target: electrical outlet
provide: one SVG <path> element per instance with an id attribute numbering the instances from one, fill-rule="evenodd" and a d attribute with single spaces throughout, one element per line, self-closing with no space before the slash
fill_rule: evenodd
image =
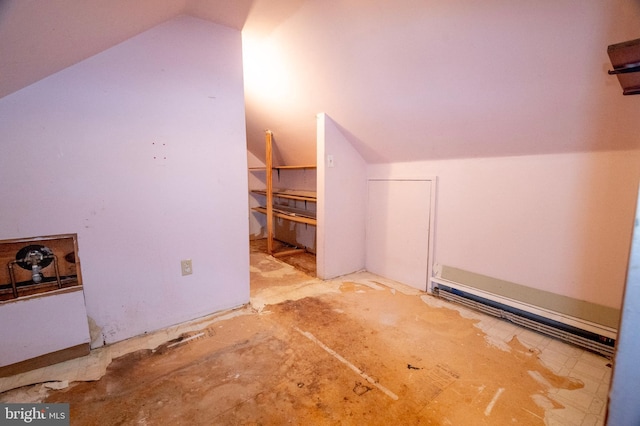
<path id="1" fill-rule="evenodd" d="M 192 260 L 190 259 L 186 259 L 181 261 L 181 271 L 183 276 L 192 274 L 193 270 L 192 269 Z"/>

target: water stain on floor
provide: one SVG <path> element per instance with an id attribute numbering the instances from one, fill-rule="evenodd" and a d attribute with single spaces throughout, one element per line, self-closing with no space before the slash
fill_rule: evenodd
<path id="1" fill-rule="evenodd" d="M 377 282 L 374 286 L 352 280 L 337 283 L 339 291 L 331 291 L 265 305 L 261 311 L 220 321 L 203 330 L 186 334 L 155 349 L 136 352 L 114 360 L 103 378 L 95 382 L 75 383 L 67 389 L 50 392 L 47 402 L 70 402 L 72 424 L 93 425 L 138 424 L 187 424 L 191 425 L 370 424 L 482 425 L 511 424 L 544 425 L 545 408 L 559 406 L 547 394 L 551 388 L 574 389 L 582 387 L 582 382 L 554 374 L 541 363 L 536 353 L 514 338 L 505 350 L 490 345 L 474 319 L 464 318 L 456 310 L 431 306 L 425 303 L 419 294 L 404 294 Z M 273 273 L 274 265 L 266 262 L 266 272 Z"/>

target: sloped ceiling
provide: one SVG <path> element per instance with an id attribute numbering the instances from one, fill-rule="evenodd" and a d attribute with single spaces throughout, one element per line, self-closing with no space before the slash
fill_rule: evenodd
<path id="1" fill-rule="evenodd" d="M 249 146 L 254 151 L 260 150 L 259 133 L 264 127 L 273 129 L 285 162 L 308 162 L 308 146 L 315 138 L 315 114 L 321 111 L 330 114 L 368 162 L 392 162 L 465 157 L 487 157 L 640 148 L 640 98 L 623 97 L 617 81 L 605 72 L 611 67 L 606 52 L 608 44 L 640 37 L 640 4 L 639 0 L 514 2 L 507 0 L 470 1 L 410 0 L 327 0 L 303 2 L 296 12 L 267 36 L 253 39 L 249 27 L 244 27 L 245 75 Z"/>
<path id="2" fill-rule="evenodd" d="M 0 97 L 8 94 L 62 69 L 100 52 L 180 14 L 190 14 L 241 30 L 247 17 L 252 0 L 235 0 L 231 2 L 223 0 L 134 0 L 1 0 L 0 5 L 0 72 Z"/>
<path id="3" fill-rule="evenodd" d="M 640 148 L 640 97 L 622 97 L 615 77 L 608 76 L 607 45 L 639 37 L 640 0 L 565 0 L 544 2 L 409 0 L 233 0 L 5 0 L 0 3 L 0 98 L 180 14 L 187 14 L 243 31 L 248 149 L 263 158 L 263 131 L 273 129 L 281 163 L 315 163 L 315 115 L 326 111 L 336 122 L 369 163 L 468 157 L 483 157 Z"/>

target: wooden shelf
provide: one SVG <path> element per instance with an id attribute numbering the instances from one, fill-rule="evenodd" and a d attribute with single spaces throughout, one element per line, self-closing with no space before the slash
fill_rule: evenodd
<path id="1" fill-rule="evenodd" d="M 318 167 L 315 165 L 291 165 L 289 166 L 272 166 L 271 169 L 274 170 L 296 170 L 311 169 L 315 169 Z M 250 167 L 249 170 L 252 171 L 266 171 L 267 167 Z"/>
<path id="2" fill-rule="evenodd" d="M 303 216 L 302 214 L 303 210 L 299 210 L 293 211 L 295 209 L 288 208 L 284 209 L 274 206 L 272 210 L 273 216 L 294 222 L 306 224 L 316 226 L 317 222 L 316 218 L 310 217 L 307 215 Z M 263 207 L 254 207 L 253 210 L 267 215 L 267 208 Z"/>
<path id="3" fill-rule="evenodd" d="M 608 46 L 607 52 L 614 69 L 608 72 L 611 76 L 615 74 L 623 90 L 623 95 L 635 95 L 640 94 L 640 39 L 637 39 Z"/>
<path id="4" fill-rule="evenodd" d="M 273 197 L 293 200 L 313 202 L 317 202 L 317 197 L 315 192 L 309 191 L 293 190 L 284 189 L 280 190 L 273 190 Z M 265 190 L 255 189 L 250 192 L 261 195 L 267 196 L 267 191 Z"/>
<path id="5" fill-rule="evenodd" d="M 272 166 L 272 169 L 277 170 L 283 169 L 284 170 L 306 169 L 315 169 L 318 167 L 315 165 L 293 165 L 289 166 Z"/>

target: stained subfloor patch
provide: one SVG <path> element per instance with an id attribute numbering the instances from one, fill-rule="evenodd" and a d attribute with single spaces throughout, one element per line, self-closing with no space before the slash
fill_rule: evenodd
<path id="1" fill-rule="evenodd" d="M 488 345 L 472 320 L 463 318 L 454 310 L 427 307 L 419 297 L 365 288 L 365 292 L 333 293 L 268 305 L 263 313 L 232 318 L 181 336 L 155 350 L 140 351 L 114 360 L 102 381 L 76 384 L 67 389 L 51 392 L 47 402 L 71 402 L 71 412 L 80 424 L 174 423 L 199 424 L 280 424 L 290 422 L 297 424 L 388 424 L 392 423 L 459 424 L 503 424 L 516 422 L 527 425 L 544 424 L 545 409 L 536 395 L 546 396 L 550 386 L 569 388 L 580 387 L 580 383 L 555 375 L 542 365 L 535 354 L 514 340 L 509 353 Z"/>
<path id="2" fill-rule="evenodd" d="M 296 331 L 303 335 L 326 351 L 328 353 L 357 374 L 364 380 L 374 386 L 393 400 L 398 400 L 398 396 L 369 375 L 364 371 L 355 366 L 355 365 L 332 349 L 317 339 L 312 333 L 303 331 L 296 327 Z M 362 386 L 360 382 L 356 382 L 356 388 L 370 390 L 372 389 L 367 386 Z M 364 392 L 355 392 L 358 394 L 362 394 Z"/>
<path id="3" fill-rule="evenodd" d="M 476 315 L 467 315 L 443 305 L 424 303 L 424 294 L 399 290 L 398 285 L 388 287 L 382 279 L 372 280 L 368 274 L 357 274 L 340 281 L 322 283 L 326 291 L 300 291 L 315 284 L 300 280 L 288 297 L 278 292 L 273 299 L 265 298 L 262 312 L 243 311 L 243 315 L 231 315 L 198 329 L 191 329 L 152 349 L 137 351 L 114 360 L 104 377 L 98 381 L 72 384 L 67 389 L 51 390 L 47 402 L 70 402 L 74 424 L 92 425 L 129 424 L 381 424 L 485 425 L 502 424 L 542 425 L 550 418 L 560 424 L 580 424 L 591 420 L 584 414 L 577 419 L 571 392 L 585 392 L 578 400 L 588 401 L 585 386 L 593 387 L 589 378 L 579 379 L 559 374 L 562 370 L 551 365 L 557 358 L 541 360 L 543 353 L 521 343 L 519 335 L 504 341 L 508 351 L 492 346 L 487 340 L 485 331 L 476 326 L 484 320 Z M 281 280 L 265 277 L 260 291 L 269 291 L 268 280 Z M 277 271 L 279 264 L 267 263 L 268 270 Z M 567 351 L 571 349 L 558 343 L 554 348 Z M 594 402 L 584 410 L 597 410 Z"/>

